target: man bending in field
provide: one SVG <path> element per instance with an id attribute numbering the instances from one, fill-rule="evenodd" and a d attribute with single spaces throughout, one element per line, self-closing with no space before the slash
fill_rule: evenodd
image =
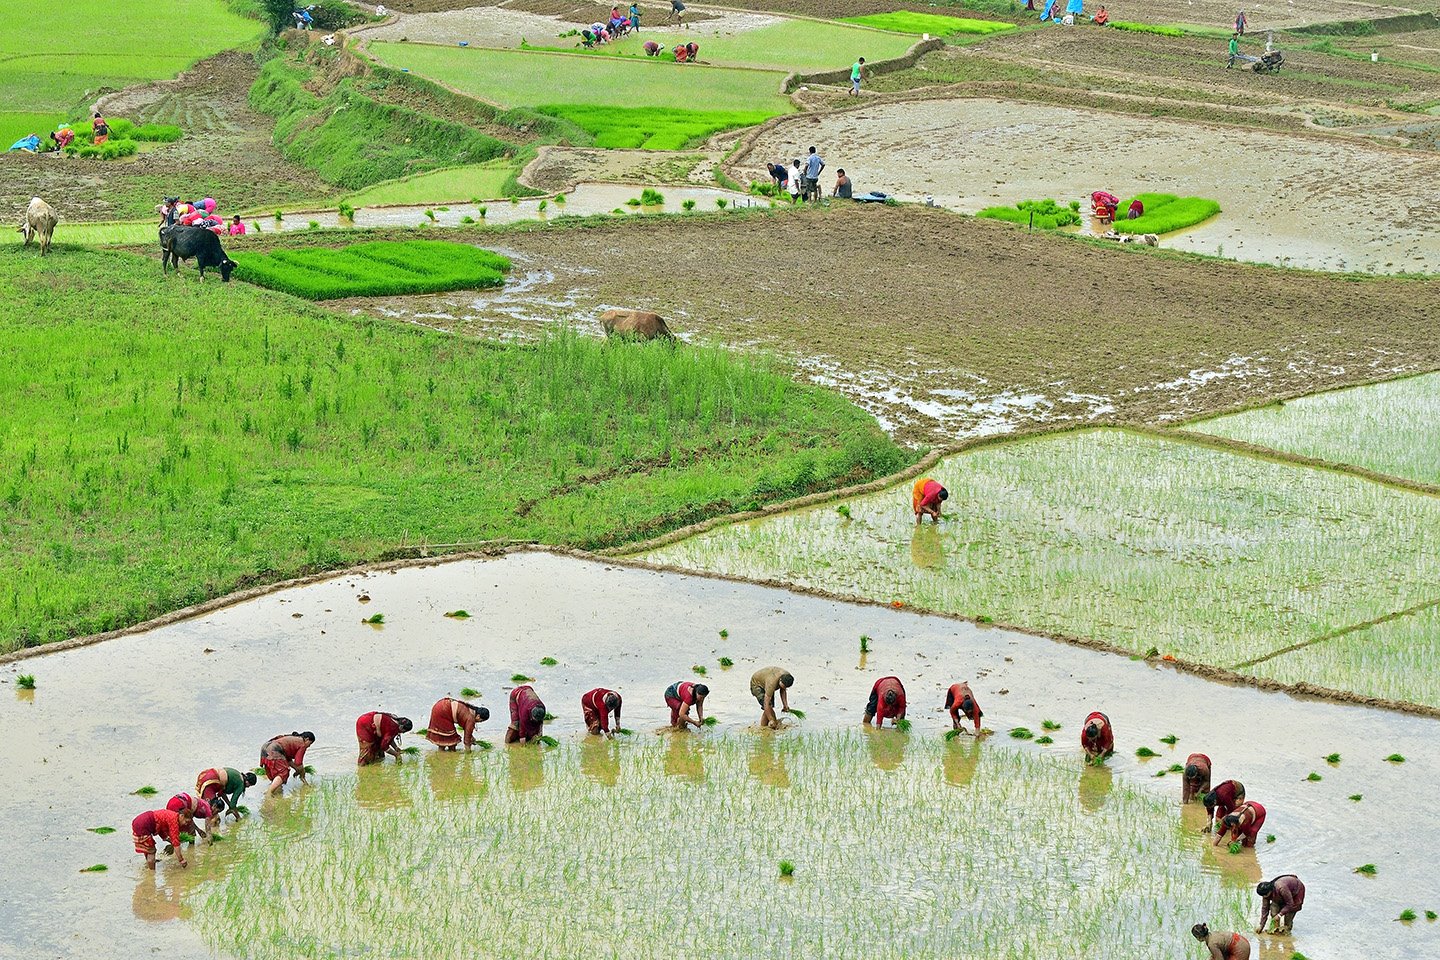
<path id="1" fill-rule="evenodd" d="M 359 750 L 357 764 L 363 766 L 383 761 L 385 754 L 389 754 L 398 760 L 401 756 L 400 734 L 411 731 L 413 725 L 410 719 L 379 711 L 372 711 L 358 716 L 356 723 L 356 732 Z"/>
<path id="2" fill-rule="evenodd" d="M 916 481 L 912 489 L 912 508 L 915 514 L 917 525 L 921 524 L 926 516 L 931 517 L 933 522 L 938 523 L 941 518 L 941 504 L 948 499 L 948 490 L 932 478 L 922 477 Z"/>
<path id="3" fill-rule="evenodd" d="M 907 707 L 905 691 L 902 683 L 898 677 L 889 676 L 878 679 L 873 686 L 864 714 L 863 724 L 869 724 L 873 721 L 876 727 L 883 727 L 885 719 L 892 719 L 898 725 L 899 720 L 905 720 Z"/>
<path id="4" fill-rule="evenodd" d="M 980 736 L 982 712 L 967 682 L 953 684 L 947 691 L 944 707 L 949 713 L 952 720 L 952 730 L 962 730 L 962 715 L 973 723 L 975 736 Z"/>
<path id="5" fill-rule="evenodd" d="M 781 701 L 781 711 L 791 713 L 788 703 L 788 690 L 794 683 L 794 676 L 780 667 L 770 666 L 755 672 L 750 680 L 750 691 L 762 708 L 761 728 L 779 729 L 780 725 L 775 709 L 775 698 L 778 690 Z"/>
<path id="6" fill-rule="evenodd" d="M 1305 896 L 1305 885 L 1295 874 L 1286 874 L 1258 884 L 1255 892 L 1262 898 L 1262 914 L 1255 933 L 1263 934 L 1267 919 L 1273 914 L 1273 933 L 1293 934 L 1294 917 L 1303 907 Z"/>
<path id="7" fill-rule="evenodd" d="M 1223 819 L 1214 844 L 1221 845 L 1229 835 L 1232 842 L 1240 842 L 1243 847 L 1254 847 L 1260 831 L 1266 819 L 1266 811 L 1262 804 L 1252 801 L 1245 801 Z"/>
<path id="8" fill-rule="evenodd" d="M 1188 756 L 1182 777 L 1182 804 L 1188 804 L 1205 796 L 1210 791 L 1211 771 L 1212 765 L 1209 756 L 1201 753 L 1193 753 Z"/>
<path id="9" fill-rule="evenodd" d="M 617 692 L 604 688 L 594 688 L 581 697 L 582 715 L 588 731 L 592 735 L 614 736 L 610 724 L 610 717 L 613 713 L 615 729 L 619 728 L 622 706 L 622 698 Z"/>
<path id="10" fill-rule="evenodd" d="M 1232 779 L 1225 781 L 1203 796 L 1203 802 L 1212 820 L 1222 820 L 1246 800 L 1245 786 L 1240 782 Z"/>
<path id="11" fill-rule="evenodd" d="M 1250 960 L 1250 945 L 1248 940 L 1237 932 L 1211 932 L 1206 924 L 1202 923 L 1192 927 L 1192 935 L 1207 948 L 1207 960 Z"/>

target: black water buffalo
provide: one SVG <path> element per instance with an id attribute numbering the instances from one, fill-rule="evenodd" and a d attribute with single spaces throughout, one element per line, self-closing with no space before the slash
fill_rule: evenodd
<path id="1" fill-rule="evenodd" d="M 206 268 L 219 268 L 223 281 L 228 282 L 235 265 L 225 253 L 216 234 L 205 228 L 178 225 L 162 227 L 160 231 L 160 239 L 162 250 L 162 272 L 168 272 L 168 266 L 173 263 L 178 273 L 181 260 L 196 259 L 200 274 L 203 279 Z"/>

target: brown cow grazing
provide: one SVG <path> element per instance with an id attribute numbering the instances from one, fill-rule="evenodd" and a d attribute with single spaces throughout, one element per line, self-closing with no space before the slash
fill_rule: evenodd
<path id="1" fill-rule="evenodd" d="M 606 311 L 601 318 L 602 325 L 608 337 L 628 338 L 641 340 L 662 339 L 671 340 L 675 339 L 662 317 L 653 312 L 623 309 L 612 309 Z"/>
<path id="2" fill-rule="evenodd" d="M 28 246 L 33 239 L 38 239 L 41 255 L 47 255 L 52 242 L 53 233 L 59 218 L 54 209 L 39 197 L 32 197 L 18 230 L 24 237 L 24 246 Z"/>

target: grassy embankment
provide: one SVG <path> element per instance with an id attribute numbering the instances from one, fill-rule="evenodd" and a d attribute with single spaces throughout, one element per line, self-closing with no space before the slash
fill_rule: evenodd
<path id="1" fill-rule="evenodd" d="M 724 943 L 723 957 L 774 957 L 776 930 L 826 957 L 1083 957 L 1106 960 L 1154 957 L 1157 938 L 1178 941 L 1197 916 L 1228 925 L 1242 924 L 1250 893 L 1201 861 L 1205 838 L 1179 829 L 1173 803 L 1112 774 L 1027 750 L 870 729 L 786 734 L 782 737 L 642 736 L 627 744 L 593 738 L 552 748 L 519 745 L 482 755 L 431 753 L 420 760 L 327 778 L 276 820 L 247 825 L 234 836 L 234 859 L 191 899 L 200 931 L 217 950 L 245 939 L 254 960 L 328 957 L 332 942 L 403 956 L 457 958 L 473 955 L 475 943 L 504 943 L 496 956 L 671 958 L 678 940 Z M 310 907 L 298 913 L 268 892 L 279 888 Z M 687 851 L 674 870 L 654 870 L 678 849 Z M 476 846 L 484 846 L 487 870 L 473 870 Z M 565 911 L 534 910 L 537 903 L 566 904 Z M 887 862 L 877 870 L 873 851 L 884 848 Z M 985 909 L 955 910 L 955 903 L 982 903 Z"/>
<path id="2" fill-rule="evenodd" d="M 69 0 L 40 9 L 21 0 L 0 0 L 0 89 L 5 90 L 4 107 L 0 109 L 0 150 L 32 132 L 43 138 L 61 122 L 79 118 L 86 102 L 103 88 L 118 88 L 134 83 L 171 77 L 198 60 L 220 51 L 258 41 L 266 29 L 257 21 L 238 15 L 222 0 L 177 0 L 164 4 L 131 0 Z M 183 36 L 183 42 L 156 44 L 156 37 Z"/>
<path id="3" fill-rule="evenodd" d="M 904 11 L 844 18 L 843 22 L 871 27 L 876 29 L 917 35 L 928 34 L 942 38 L 957 35 L 986 35 L 1015 29 L 1014 25 L 1005 22 Z"/>
<path id="4" fill-rule="evenodd" d="M 536 111 L 583 128 L 598 146 L 674 150 L 721 130 L 749 126 L 794 109 L 779 91 L 785 73 L 773 70 L 737 69 L 698 65 L 684 67 L 641 59 L 541 52 L 448 47 L 402 43 L 372 43 L 368 49 L 385 64 L 427 77 L 483 100 Z"/>
<path id="5" fill-rule="evenodd" d="M 849 501 L 845 517 L 828 507 L 725 528 L 655 551 L 652 560 L 803 585 L 1102 641 L 1142 655 L 1152 651 L 1199 663 L 1248 670 L 1251 661 L 1275 655 L 1257 674 L 1282 670 L 1293 646 L 1310 643 L 1317 656 L 1341 636 L 1353 653 L 1356 627 L 1440 601 L 1440 499 L 1347 475 L 1115 430 L 1072 433 L 987 447 L 950 458 L 932 472 L 951 492 L 944 524 L 915 528 L 906 490 L 894 490 Z M 1335 689 L 1440 706 L 1440 670 L 1396 640 L 1327 671 L 1323 678 Z"/>
<path id="6" fill-rule="evenodd" d="M 10 412 L 0 429 L 0 651 L 118 627 L 249 584 L 380 558 L 399 545 L 518 538 L 603 548 L 711 515 L 890 472 L 909 460 L 868 417 L 836 395 L 797 385 L 761 361 L 716 350 L 646 346 L 617 348 L 580 336 L 559 336 L 535 346 L 485 344 L 399 325 L 340 317 L 237 281 L 228 284 L 162 277 L 153 260 L 63 247 L 43 261 L 31 251 L 0 249 L 0 281 L 10 307 L 0 319 L 0 406 Z"/>
<path id="7" fill-rule="evenodd" d="M 507 258 L 467 244 L 439 241 L 416 240 L 412 241 L 359 243 L 339 248 L 312 248 L 237 255 L 237 278 L 310 300 L 426 293 L 463 289 L 481 289 L 502 285 L 511 264 Z"/>

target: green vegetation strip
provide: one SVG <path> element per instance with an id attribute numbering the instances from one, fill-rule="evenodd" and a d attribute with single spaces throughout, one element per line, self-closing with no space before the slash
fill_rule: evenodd
<path id="1" fill-rule="evenodd" d="M 510 537 L 599 548 L 660 533 L 710 516 L 891 473 L 909 460 L 866 415 L 836 395 L 796 384 L 764 361 L 716 349 L 631 344 L 619 348 L 587 337 L 560 335 L 529 346 L 484 344 L 386 322 L 345 318 L 247 284 L 162 276 L 153 259 L 61 247 L 47 259 L 9 245 L 0 249 L 0 281 L 9 307 L 0 318 L 0 408 L 7 410 L 0 445 L 0 651 L 113 629 L 258 582 L 377 559 L 400 543 L 444 544 Z"/>
<path id="2" fill-rule="evenodd" d="M 418 240 L 413 241 L 361 243 L 335 249 L 317 248 L 236 254 L 237 278 L 311 300 L 335 299 L 352 296 L 382 296 L 484 288 L 502 285 L 511 265 L 506 257 L 465 244 L 442 241 Z"/>
<path id="3" fill-rule="evenodd" d="M 1326 461 L 1347 464 L 1422 483 L 1440 485 L 1440 374 L 1430 374 L 1318 394 L 1192 424 L 1188 429 Z"/>
<path id="4" fill-rule="evenodd" d="M 513 162 L 502 159 L 485 163 L 449 168 L 384 182 L 366 188 L 346 199 L 353 207 L 460 202 L 472 199 L 492 199 L 507 196 L 506 187 L 518 171 Z"/>
<path id="5" fill-rule="evenodd" d="M 698 43 L 700 66 L 683 65 L 682 71 L 708 70 L 717 67 L 739 67 L 806 72 L 847 68 L 861 55 L 871 63 L 900 57 L 917 41 L 915 36 L 879 33 L 843 23 L 787 19 L 762 27 L 723 34 L 698 36 L 692 31 L 657 23 L 619 40 L 585 51 L 588 56 L 639 58 L 654 67 L 659 60 L 669 65 L 659 67 L 662 76 L 674 76 L 673 46 L 690 41 Z M 645 58 L 642 44 L 650 39 L 660 43 L 664 52 L 657 58 Z M 955 18 L 938 18 L 963 23 L 982 23 L 986 21 L 962 21 Z"/>
<path id="6" fill-rule="evenodd" d="M 1222 212 L 1218 202 L 1206 198 L 1190 197 L 1182 198 L 1172 194 L 1140 193 L 1123 201 L 1118 209 L 1118 218 L 1112 226 L 1116 232 L 1128 234 L 1163 234 L 1198 224 Z M 1143 215 L 1133 220 L 1125 219 L 1125 214 L 1134 199 L 1139 199 L 1145 207 Z"/>
<path id="7" fill-rule="evenodd" d="M 1142 654 L 1149 650 L 1226 667 L 1440 598 L 1440 500 L 1348 476 L 1125 431 L 1097 430 L 983 447 L 949 458 L 931 473 L 951 491 L 944 524 L 915 527 L 907 487 L 849 501 L 850 520 L 828 506 L 716 530 L 648 553 L 648 560 L 807 586 L 1098 640 Z M 1352 662 L 1353 678 L 1337 688 L 1403 699 L 1416 691 L 1396 681 L 1409 657 L 1388 667 Z"/>
<path id="8" fill-rule="evenodd" d="M 592 135 L 598 148 L 639 148 L 655 150 L 678 150 L 718 132 L 757 125 L 776 114 L 763 111 L 725 111 L 643 107 L 637 108 L 584 105 L 546 105 L 536 108 L 540 113 L 570 121 Z"/>
<path id="9" fill-rule="evenodd" d="M 943 37 L 959 34 L 986 35 L 1015 29 L 1012 24 L 996 21 L 903 11 L 842 18 L 844 22 L 890 31 L 917 35 L 926 34 Z"/>
<path id="10" fill-rule="evenodd" d="M 996 206 L 982 209 L 975 215 L 981 218 L 996 219 L 1040 229 L 1055 229 L 1080 223 L 1079 202 L 1074 200 L 1069 206 L 1062 206 L 1051 198 L 1040 200 L 1025 200 L 1011 207 Z"/>
<path id="11" fill-rule="evenodd" d="M 880 731 L 850 730 L 755 739 L 701 734 L 504 748 L 487 755 L 429 753 L 422 761 L 325 779 L 255 829 L 235 834 L 234 861 L 187 899 L 196 928 L 216 951 L 243 941 L 252 960 L 329 957 L 334 944 L 410 957 L 467 958 L 483 943 L 494 956 L 673 958 L 678 942 L 723 944 L 726 957 L 774 956 L 776 930 L 828 958 L 950 957 L 962 943 L 973 957 L 1070 957 L 1118 960 L 1155 956 L 1156 930 L 1182 934 L 1200 916 L 1219 929 L 1244 928 L 1249 889 L 1226 884 L 1202 858 L 1205 838 L 1178 830 L 1172 803 L 1099 769 L 1078 773 L 1074 764 L 1029 750 Z"/>

